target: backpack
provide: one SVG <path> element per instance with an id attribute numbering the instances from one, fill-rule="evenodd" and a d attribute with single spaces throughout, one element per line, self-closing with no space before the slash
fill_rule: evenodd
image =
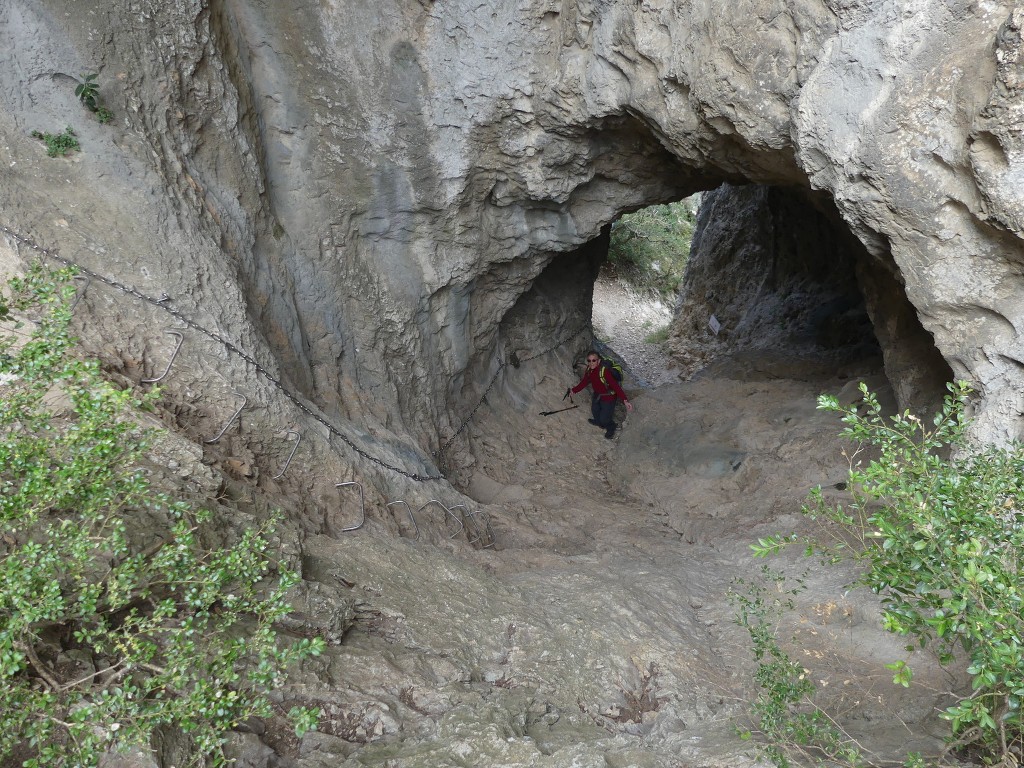
<path id="1" fill-rule="evenodd" d="M 617 383 L 623 381 L 623 368 L 617 361 L 602 357 L 599 367 L 599 376 L 602 383 L 608 386 L 608 381 L 606 377 L 606 372 L 610 371 Z"/>

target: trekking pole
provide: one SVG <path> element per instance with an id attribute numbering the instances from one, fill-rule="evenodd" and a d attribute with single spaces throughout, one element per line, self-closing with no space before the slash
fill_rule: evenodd
<path id="1" fill-rule="evenodd" d="M 574 409 L 580 407 L 575 404 L 569 407 L 557 410 L 542 412 L 540 412 L 540 415 L 545 416 L 565 411 Z"/>
<path id="2" fill-rule="evenodd" d="M 574 404 L 569 407 L 564 408 L 557 410 L 542 412 L 540 412 L 540 415 L 545 416 L 573 409 L 578 408 L 578 404 Z M 571 388 L 567 388 L 566 392 L 562 399 L 564 401 L 567 397 L 572 404 L 573 401 L 571 395 Z"/>

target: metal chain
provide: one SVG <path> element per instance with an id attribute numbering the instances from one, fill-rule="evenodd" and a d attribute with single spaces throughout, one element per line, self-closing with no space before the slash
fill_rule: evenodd
<path id="1" fill-rule="evenodd" d="M 158 299 L 145 294 L 132 287 L 94 271 L 61 256 L 54 250 L 44 248 L 28 238 L 0 223 L 0 230 L 18 242 L 53 260 L 75 269 L 80 273 L 155 306 L 174 317 L 188 327 L 209 337 L 249 364 L 299 409 L 326 428 L 330 434 L 337 436 L 357 454 L 370 462 L 418 482 L 446 480 L 443 475 L 423 475 L 407 472 L 368 453 L 358 446 L 339 429 L 305 405 L 298 397 L 249 354 L 219 334 L 202 326 L 167 304 L 170 297 L 165 295 Z M 494 386 L 501 372 L 509 364 L 502 360 L 479 401 L 455 432 L 433 456 L 438 460 L 468 426 Z M 583 324 L 574 332 L 548 348 L 528 357 L 518 358 L 512 353 L 513 359 L 518 359 L 519 363 L 528 362 L 550 353 L 582 334 L 589 325 Z"/>
<path id="2" fill-rule="evenodd" d="M 465 419 L 457 430 L 442 447 L 432 454 L 439 459 L 451 445 L 455 440 L 466 428 L 472 420 L 475 414 L 484 402 L 488 394 L 495 384 L 500 373 L 507 364 L 503 361 L 499 365 L 483 394 L 480 400 Z"/>
<path id="3" fill-rule="evenodd" d="M 578 329 L 550 347 L 540 352 L 525 358 L 519 358 L 520 362 L 528 362 L 550 353 L 567 343 L 581 334 L 588 329 L 589 324 L 582 324 Z"/>
<path id="4" fill-rule="evenodd" d="M 28 238 L 23 236 L 0 223 L 0 230 L 22 244 L 53 260 L 73 268 L 81 273 L 161 309 L 177 319 L 190 328 L 203 334 L 222 345 L 232 353 L 253 366 L 255 370 L 272 384 L 289 400 L 307 415 L 322 425 L 333 435 L 339 438 L 361 457 L 377 465 L 418 482 L 446 480 L 443 475 L 422 475 L 405 471 L 370 454 L 355 444 L 351 439 L 323 417 L 315 413 L 253 357 L 219 334 L 200 325 L 166 303 L 170 297 L 154 298 L 118 281 L 95 272 L 59 255 L 56 251 L 44 248 Z"/>
<path id="5" fill-rule="evenodd" d="M 497 380 L 500 373 L 509 363 L 502 360 L 479 401 L 457 430 L 441 448 L 432 455 L 439 459 L 447 450 L 455 440 L 467 427 L 493 387 Z M 583 324 L 575 331 L 550 347 L 540 352 L 525 358 L 519 358 L 514 351 L 510 356 L 519 363 L 528 362 L 550 353 L 567 343 L 581 334 L 587 329 L 589 325 Z"/>

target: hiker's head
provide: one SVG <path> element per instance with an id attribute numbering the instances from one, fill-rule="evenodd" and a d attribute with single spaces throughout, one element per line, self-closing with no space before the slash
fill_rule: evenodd
<path id="1" fill-rule="evenodd" d="M 596 351 L 592 350 L 587 353 L 586 357 L 586 361 L 588 369 L 593 369 L 597 367 L 600 361 L 600 356 Z"/>

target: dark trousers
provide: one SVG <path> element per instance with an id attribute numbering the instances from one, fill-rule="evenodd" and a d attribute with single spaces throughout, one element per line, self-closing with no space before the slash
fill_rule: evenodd
<path id="1" fill-rule="evenodd" d="M 592 398 L 592 411 L 593 417 L 600 427 L 610 431 L 614 432 L 615 428 L 613 417 L 616 402 L 615 398 L 605 400 L 595 394 Z"/>

